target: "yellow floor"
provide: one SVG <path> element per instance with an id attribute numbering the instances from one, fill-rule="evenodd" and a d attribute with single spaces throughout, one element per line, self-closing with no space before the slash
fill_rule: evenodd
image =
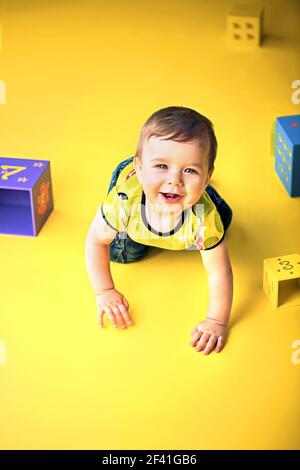
<path id="1" fill-rule="evenodd" d="M 265 0 L 265 41 L 263 47 L 250 51 L 230 49 L 226 42 L 226 17 L 231 1 L 104 1 L 3 0 L 1 14 L 3 30 L 0 77 L 7 85 L 7 104 L 0 106 L 0 155 L 51 160 L 55 209 L 37 238 L 0 235 L 0 338 L 3 357 L 0 366 L 0 448 L 10 449 L 300 449 L 299 362 L 292 344 L 300 338 L 300 307 L 273 309 L 262 289 L 263 258 L 300 252 L 300 198 L 289 198 L 273 168 L 270 146 L 271 122 L 279 115 L 300 114 L 300 104 L 292 104 L 292 81 L 300 79 L 299 46 L 300 1 L 296 0 Z M 235 278 L 235 290 L 229 339 L 222 353 L 205 356 L 189 347 L 190 331 L 205 315 L 207 303 L 206 278 L 199 253 L 192 251 L 172 252 L 155 249 L 144 261 L 127 265 L 111 264 L 116 287 L 127 297 L 136 326 L 122 332 L 107 324 L 102 331 L 97 326 L 95 299 L 87 275 L 84 257 L 84 240 L 95 211 L 106 192 L 111 174 L 118 162 L 134 154 L 140 128 L 155 110 L 172 104 L 193 107 L 213 120 L 220 145 L 212 182 L 234 209 L 234 220 L 227 237 Z"/>

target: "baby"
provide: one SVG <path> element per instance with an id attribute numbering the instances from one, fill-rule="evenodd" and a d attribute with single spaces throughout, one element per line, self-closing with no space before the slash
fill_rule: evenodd
<path id="1" fill-rule="evenodd" d="M 206 318 L 192 330 L 191 346 L 207 355 L 213 351 L 220 352 L 224 345 L 232 303 L 233 289 L 233 275 L 225 240 L 225 233 L 232 220 L 232 212 L 230 208 L 213 187 L 208 184 L 213 172 L 217 149 L 217 142 L 212 123 L 209 119 L 190 108 L 175 106 L 171 106 L 157 111 L 151 115 L 144 125 L 140 134 L 135 156 L 122 161 L 113 172 L 106 198 L 99 208 L 87 234 L 85 246 L 87 269 L 92 286 L 95 292 L 98 311 L 99 326 L 103 328 L 103 317 L 106 313 L 114 327 L 125 327 L 134 324 L 130 315 L 128 300 L 115 288 L 110 269 L 110 261 L 126 263 L 140 260 L 146 256 L 151 246 L 172 250 L 194 249 L 200 251 L 204 266 L 208 276 L 209 302 Z"/>

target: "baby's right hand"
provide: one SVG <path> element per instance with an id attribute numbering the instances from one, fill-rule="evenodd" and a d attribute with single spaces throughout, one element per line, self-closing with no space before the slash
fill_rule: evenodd
<path id="1" fill-rule="evenodd" d="M 114 327 L 117 328 L 117 320 L 122 328 L 126 328 L 126 323 L 127 325 L 134 324 L 128 312 L 129 305 L 127 301 L 123 295 L 113 288 L 96 295 L 96 302 L 98 310 L 98 315 L 99 327 L 103 328 L 103 319 L 104 313 L 106 313 Z"/>

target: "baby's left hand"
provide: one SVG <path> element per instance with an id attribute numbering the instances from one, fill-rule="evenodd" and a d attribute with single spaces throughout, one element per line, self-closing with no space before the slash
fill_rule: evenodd
<path id="1" fill-rule="evenodd" d="M 214 349 L 215 352 L 219 352 L 223 349 L 227 330 L 227 325 L 221 323 L 216 320 L 207 318 L 206 320 L 198 324 L 192 331 L 192 339 L 189 344 L 193 347 L 195 346 L 195 351 L 199 352 L 202 351 L 204 355 L 209 355 Z"/>

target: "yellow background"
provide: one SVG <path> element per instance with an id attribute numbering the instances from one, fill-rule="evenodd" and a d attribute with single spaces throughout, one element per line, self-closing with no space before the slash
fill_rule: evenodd
<path id="1" fill-rule="evenodd" d="M 263 47 L 248 51 L 231 49 L 226 42 L 226 17 L 232 2 L 215 0 L 72 1 L 2 0 L 3 41 L 0 62 L 0 79 L 6 82 L 8 103 L 0 106 L 0 156 L 51 160 L 55 209 L 37 237 L 0 235 L 0 339 L 6 346 L 6 364 L 0 364 L 0 448 L 10 449 L 299 449 L 299 365 L 292 362 L 292 343 L 300 337 L 300 307 L 273 309 L 262 289 L 263 258 L 300 252 L 300 198 L 289 198 L 273 168 L 270 146 L 271 126 L 276 116 L 299 114 L 300 106 L 292 103 L 292 82 L 299 78 L 300 4 L 298 0 L 265 0 L 265 39 Z M 173 252 L 156 249 L 141 262 L 126 265 L 111 263 L 116 288 L 128 299 L 135 327 L 115 330 L 105 317 L 105 329 L 98 329 L 95 299 L 85 267 L 84 242 L 89 225 L 107 189 L 113 169 L 122 160 L 133 155 L 142 125 L 155 110 L 172 105 L 192 107 L 213 120 L 220 147 L 212 183 L 233 208 L 234 219 L 227 238 L 235 277 L 235 290 L 228 342 L 222 353 L 203 356 L 188 345 L 192 328 L 205 316 L 207 304 L 207 281 L 199 253 L 192 251 Z"/>

